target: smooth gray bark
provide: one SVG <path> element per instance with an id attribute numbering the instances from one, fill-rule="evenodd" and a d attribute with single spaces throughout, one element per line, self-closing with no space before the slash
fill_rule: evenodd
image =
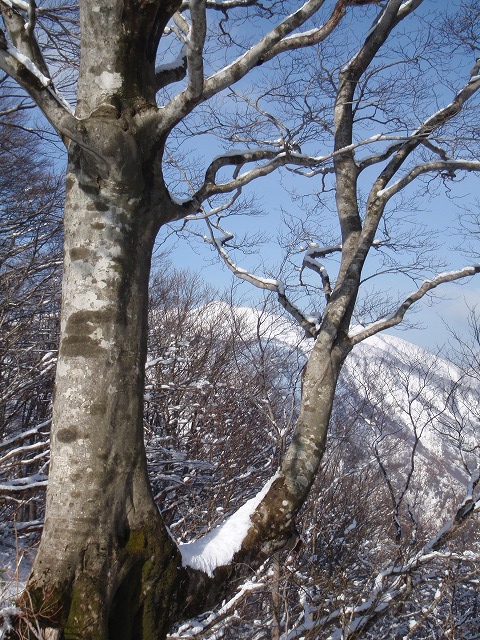
<path id="1" fill-rule="evenodd" d="M 72 145 L 67 183 L 68 191 L 65 212 L 65 248 L 60 347 L 57 368 L 46 519 L 41 545 L 29 583 L 29 595 L 46 622 L 51 618 L 65 627 L 64 638 L 75 637 L 81 628 L 82 638 L 129 638 L 164 632 L 175 606 L 171 602 L 178 577 L 179 553 L 166 531 L 149 489 L 142 432 L 144 373 L 146 354 L 147 288 L 151 254 L 156 227 L 134 184 L 110 179 L 97 181 L 92 178 L 92 161 Z"/>

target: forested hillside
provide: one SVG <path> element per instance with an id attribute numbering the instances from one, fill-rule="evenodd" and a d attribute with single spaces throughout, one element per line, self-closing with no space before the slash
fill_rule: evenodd
<path id="1" fill-rule="evenodd" d="M 170 638 L 319 638 L 353 637 L 358 627 L 363 638 L 405 637 L 418 638 L 440 637 L 451 629 L 454 637 L 474 637 L 479 623 L 478 567 L 479 555 L 478 516 L 468 520 L 469 497 L 477 480 L 480 411 L 477 374 L 464 357 L 461 368 L 403 340 L 386 336 L 360 344 L 347 360 L 334 411 L 326 461 L 311 496 L 292 535 L 291 547 L 264 565 L 256 578 L 241 584 L 233 597 L 211 612 L 178 628 Z M 298 408 L 302 369 L 312 344 L 292 322 L 271 312 L 267 300 L 262 311 L 221 302 L 197 277 L 161 264 L 151 284 L 149 347 L 144 419 L 150 479 L 155 498 L 170 529 L 189 559 L 191 541 L 224 522 L 245 500 L 254 497 L 275 470 L 290 439 Z M 11 607 L 27 575 L 43 520 L 44 493 L 49 463 L 48 435 L 55 343 L 40 343 L 36 321 L 23 328 L 22 345 L 31 356 L 32 384 L 27 393 L 22 385 L 4 401 L 2 426 L 1 531 L 3 607 Z M 20 421 L 18 408 L 26 398 L 43 398 L 42 413 L 22 411 Z M 214 553 L 235 540 L 235 530 L 219 530 Z M 5 356 L 5 369 L 13 360 L 18 348 Z M 54 313 L 48 320 L 55 327 Z"/>

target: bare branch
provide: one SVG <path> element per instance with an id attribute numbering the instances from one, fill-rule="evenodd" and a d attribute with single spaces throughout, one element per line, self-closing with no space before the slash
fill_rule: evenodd
<path id="1" fill-rule="evenodd" d="M 318 331 L 318 322 L 313 321 L 303 314 L 298 307 L 291 302 L 286 294 L 284 283 L 278 279 L 266 278 L 253 274 L 238 266 L 232 261 L 225 247 L 226 243 L 233 238 L 233 234 L 229 233 L 215 225 L 207 218 L 207 224 L 210 231 L 210 238 L 204 237 L 204 240 L 215 247 L 223 262 L 236 277 L 249 283 L 260 289 L 267 290 L 276 293 L 279 302 L 282 306 L 295 320 L 304 330 L 307 336 L 311 337 L 315 337 Z M 215 236 L 214 230 L 215 228 L 223 233 L 223 237 Z"/>
<path id="2" fill-rule="evenodd" d="M 206 23 L 206 13 L 205 0 L 190 0 L 189 3 L 192 22 L 187 53 L 188 77 L 188 84 L 185 95 L 187 101 L 196 101 L 202 96 L 204 81 L 203 58 L 203 50 L 205 41 L 207 24 Z"/>
<path id="3" fill-rule="evenodd" d="M 480 264 L 467 267 L 460 270 L 442 273 L 430 280 L 426 280 L 418 290 L 408 296 L 395 312 L 389 316 L 373 323 L 357 333 L 349 336 L 349 340 L 352 346 L 379 332 L 397 325 L 403 320 L 405 314 L 412 305 L 424 297 L 428 292 L 445 283 L 454 281 L 480 273 Z"/>

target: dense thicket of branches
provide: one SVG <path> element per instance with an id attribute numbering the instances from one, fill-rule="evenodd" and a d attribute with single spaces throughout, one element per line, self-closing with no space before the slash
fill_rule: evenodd
<path id="1" fill-rule="evenodd" d="M 46 485 L 48 460 L 47 436 L 51 418 L 51 400 L 58 335 L 61 266 L 61 220 L 63 200 L 61 183 L 49 169 L 38 138 L 27 130 L 28 119 L 24 113 L 15 109 L 17 102 L 2 95 L 0 99 L 0 371 L 0 431 L 3 442 L 0 451 L 0 480 L 2 484 L 4 527 L 10 519 L 10 534 L 14 513 L 20 530 L 24 520 L 30 528 L 42 517 L 43 501 L 38 504 L 33 488 Z M 17 475 L 17 482 L 3 484 Z"/>

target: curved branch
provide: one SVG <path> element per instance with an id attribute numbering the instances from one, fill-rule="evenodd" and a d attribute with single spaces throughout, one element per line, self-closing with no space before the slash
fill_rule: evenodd
<path id="1" fill-rule="evenodd" d="M 269 174 L 277 168 L 286 164 L 289 160 L 287 153 L 283 152 L 279 153 L 267 150 L 259 150 L 251 152 L 237 153 L 216 158 L 211 164 L 207 170 L 204 183 L 200 189 L 188 200 L 182 203 L 182 214 L 179 218 L 196 213 L 200 208 L 202 203 L 210 197 L 214 195 L 229 193 L 237 190 L 248 184 L 258 177 L 264 176 Z M 219 184 L 215 183 L 215 176 L 222 167 L 233 165 L 238 171 L 244 163 L 257 161 L 272 158 L 267 162 L 246 172 L 236 176 L 231 180 Z"/>
<path id="2" fill-rule="evenodd" d="M 431 280 L 426 280 L 418 290 L 409 295 L 393 314 L 385 318 L 378 320 L 357 333 L 349 336 L 349 339 L 352 346 L 384 330 L 397 325 L 402 321 L 409 308 L 416 302 L 423 298 L 428 292 L 445 283 L 454 281 L 480 273 L 480 264 L 462 268 L 461 270 L 441 273 Z"/>
<path id="3" fill-rule="evenodd" d="M 401 178 L 392 186 L 391 191 L 386 186 L 390 180 L 394 177 L 411 153 L 420 145 L 437 129 L 443 125 L 461 111 L 465 104 L 480 88 L 480 75 L 476 75 L 478 70 L 475 66 L 468 82 L 455 96 L 449 104 L 426 119 L 409 138 L 404 144 L 400 146 L 374 183 L 368 197 L 367 206 L 367 213 L 362 227 L 356 244 L 355 255 L 349 263 L 348 268 L 352 275 L 358 274 L 362 267 L 375 236 L 381 216 L 390 197 L 412 182 L 418 175 L 431 171 L 445 171 L 450 172 L 456 168 L 472 171 L 478 171 L 480 167 L 479 161 L 470 161 L 464 160 L 434 161 L 414 167 L 407 175 Z"/>
<path id="4" fill-rule="evenodd" d="M 369 197 L 375 199 L 397 172 L 410 154 L 426 139 L 430 137 L 432 133 L 451 119 L 461 111 L 465 104 L 480 88 L 480 75 L 472 75 L 464 87 L 457 93 L 449 104 L 425 120 L 422 124 L 398 150 L 375 182 Z"/>
<path id="5" fill-rule="evenodd" d="M 69 106 L 62 97 L 58 94 L 53 86 L 49 77 L 45 76 L 37 66 L 27 57 L 22 54 L 15 47 L 11 46 L 6 49 L 0 48 L 0 68 L 8 74 L 22 86 L 37 104 L 53 127 L 64 137 L 74 140 L 78 139 L 77 125 L 79 121 L 74 116 Z"/>
<path id="6" fill-rule="evenodd" d="M 330 277 L 323 263 L 318 262 L 318 259 L 326 256 L 332 253 L 341 252 L 343 247 L 339 246 L 321 247 L 314 244 L 312 244 L 308 249 L 303 260 L 299 275 L 300 284 L 303 284 L 302 279 L 302 274 L 305 268 L 312 270 L 320 276 L 322 282 L 322 286 L 327 303 L 329 302 L 332 291 Z"/>
<path id="7" fill-rule="evenodd" d="M 307 0 L 303 6 L 301 7 L 268 33 L 257 43 L 243 55 L 226 67 L 208 78 L 205 83 L 205 89 L 203 99 L 209 98 L 242 78 L 255 66 L 260 63 L 272 48 L 279 43 L 294 30 L 303 24 L 319 10 L 324 3 L 324 0 Z"/>
<path id="8" fill-rule="evenodd" d="M 265 62 L 270 60 L 281 53 L 318 44 L 324 40 L 327 36 L 331 34 L 338 25 L 346 13 L 346 5 L 356 3 L 343 0 L 339 0 L 335 6 L 331 16 L 321 27 L 302 33 L 291 35 L 285 38 L 269 50 L 263 58 L 261 62 Z M 367 4 L 374 4 L 377 0 L 370 0 Z"/>
<path id="9" fill-rule="evenodd" d="M 412 169 L 404 176 L 388 187 L 377 192 L 377 197 L 387 200 L 404 188 L 419 176 L 423 174 L 433 172 L 451 174 L 456 170 L 475 171 L 480 171 L 480 161 L 454 160 L 445 160 L 443 161 L 433 161 L 418 165 Z"/>

